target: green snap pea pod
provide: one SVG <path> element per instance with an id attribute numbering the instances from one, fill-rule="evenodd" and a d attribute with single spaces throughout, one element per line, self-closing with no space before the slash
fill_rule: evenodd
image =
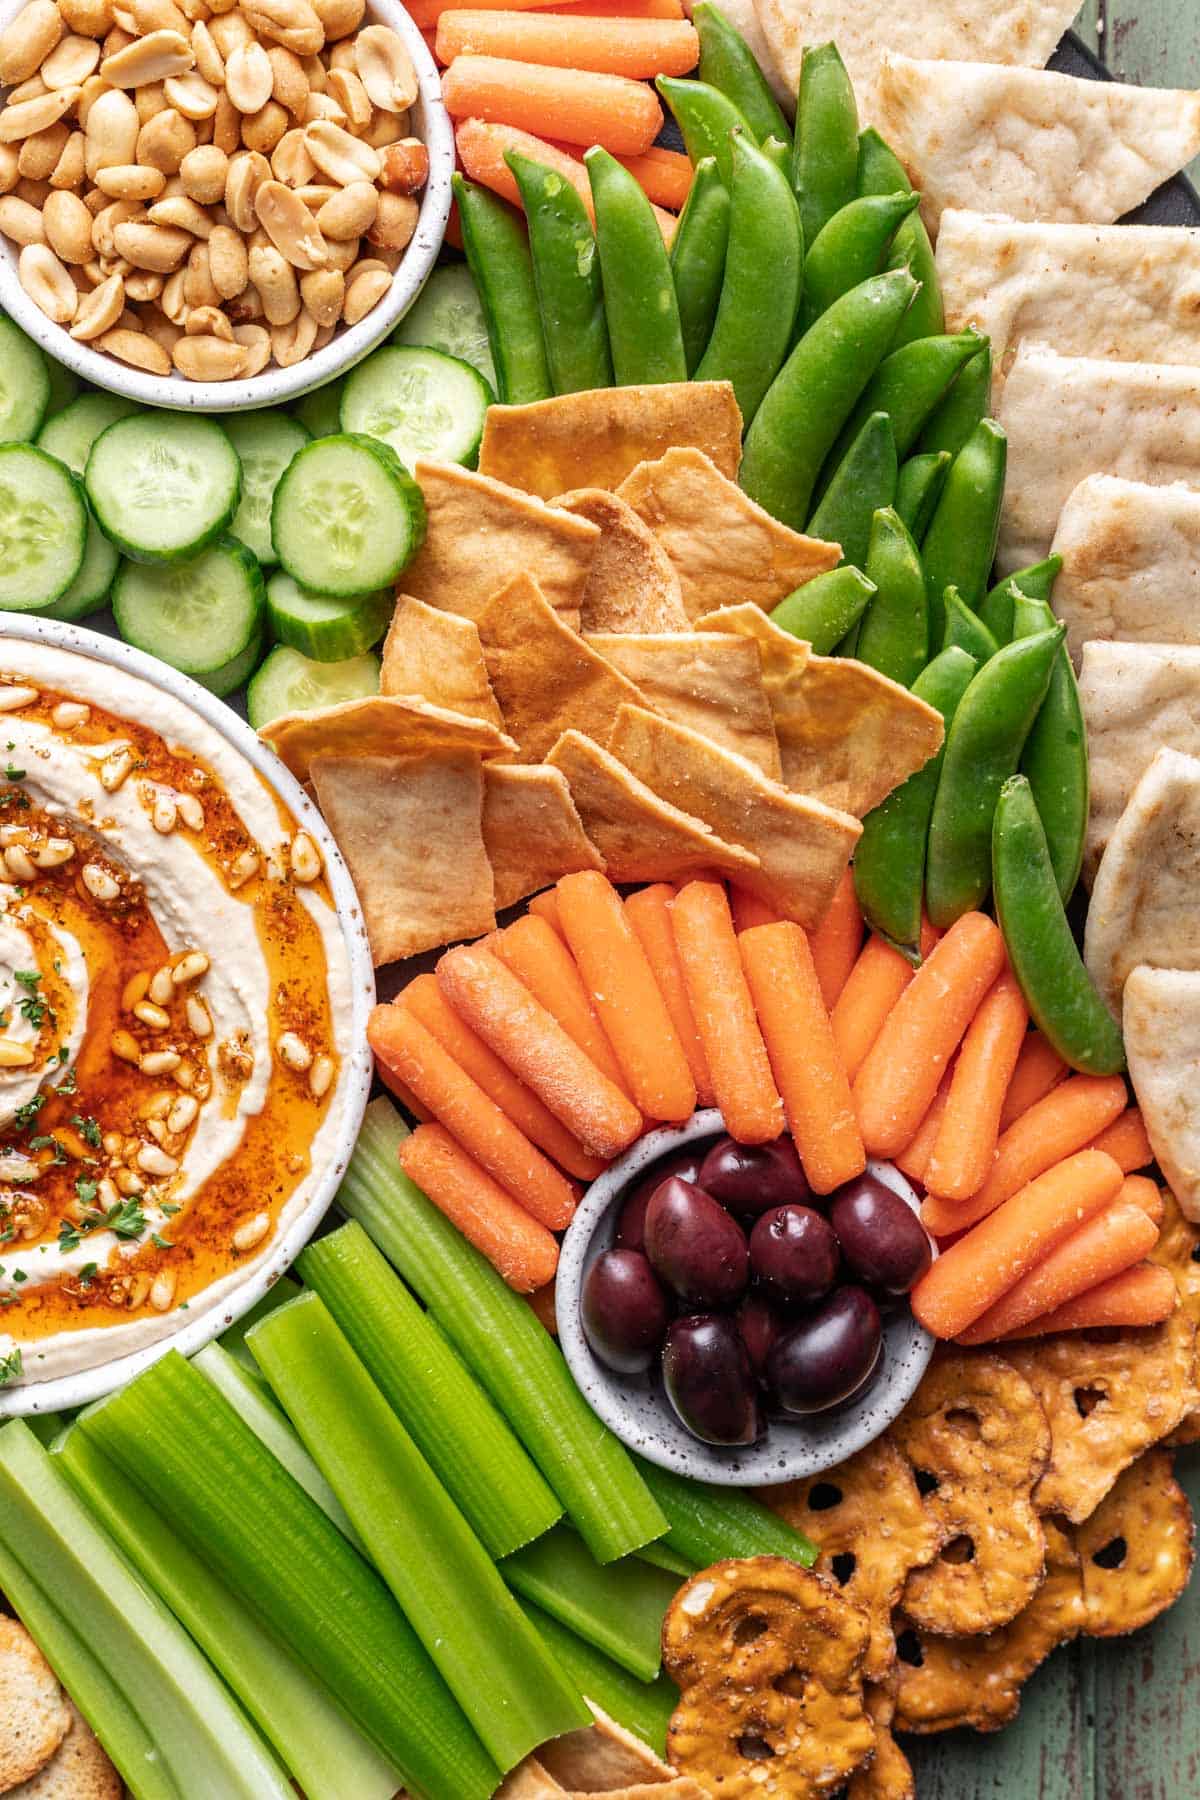
<path id="1" fill-rule="evenodd" d="M 495 195 L 455 174 L 452 182 L 458 205 L 465 253 L 479 294 L 497 379 L 498 398 L 507 404 L 526 404 L 553 395 L 526 231 L 518 213 Z"/>
<path id="2" fill-rule="evenodd" d="M 919 451 L 947 450 L 954 456 L 964 447 L 979 424 L 989 414 L 992 382 L 992 354 L 989 342 L 963 368 L 944 398 L 926 421 L 917 444 Z"/>
<path id="3" fill-rule="evenodd" d="M 886 412 L 871 414 L 850 446 L 805 529 L 808 535 L 841 545 L 843 560 L 862 568 L 866 563 L 874 515 L 880 508 L 892 506 L 898 473 L 898 460 L 890 421 Z"/>
<path id="4" fill-rule="evenodd" d="M 694 371 L 708 344 L 720 297 L 729 234 L 730 200 L 713 156 L 703 158 L 695 169 L 688 197 L 679 220 L 669 255 L 689 375 Z"/>
<path id="5" fill-rule="evenodd" d="M 1047 692 L 1054 661 L 1066 631 L 1062 626 L 1007 645 L 980 668 L 958 709 L 948 736 L 930 822 L 925 883 L 927 911 L 934 926 L 944 929 L 985 901 L 991 884 L 992 822 L 1001 785 L 1017 770 L 1025 742 Z"/>
<path id="6" fill-rule="evenodd" d="M 917 194 L 856 197 L 845 205 L 829 220 L 809 247 L 805 265 L 805 292 L 801 315 L 805 330 L 840 296 L 879 271 L 884 253 L 901 223 L 918 204 Z"/>
<path id="7" fill-rule="evenodd" d="M 946 589 L 943 599 L 945 622 L 942 648 L 958 645 L 966 649 L 981 666 L 995 655 L 999 647 L 996 639 L 976 613 L 966 605 L 956 587 L 951 586 Z"/>
<path id="8" fill-rule="evenodd" d="M 1094 1075 L 1118 1074 L 1126 1067 L 1122 1034 L 1088 974 L 1070 927 L 1053 868 L 1045 831 L 1028 778 L 1017 774 L 1002 785 L 995 812 L 992 847 L 996 910 L 1011 965 L 1036 1026 L 1072 1069 Z"/>
<path id="9" fill-rule="evenodd" d="M 866 816 L 854 859 L 855 889 L 867 924 L 893 941 L 904 953 L 914 959 L 919 953 L 928 828 L 944 756 L 944 742 L 937 754 Z M 940 712 L 948 735 L 957 710 L 978 668 L 972 657 L 958 646 L 936 655 L 913 684 L 912 693 Z"/>
<path id="10" fill-rule="evenodd" d="M 999 530 L 1007 460 L 1007 439 L 1001 427 L 991 419 L 982 421 L 953 462 L 921 546 L 929 600 L 931 642 L 940 643 L 944 626 L 942 599 L 946 588 L 954 585 L 970 608 L 979 607 L 987 591 Z"/>
<path id="11" fill-rule="evenodd" d="M 897 484 L 896 510 L 915 541 L 919 543 L 924 535 L 939 499 L 953 459 L 947 451 L 910 456 L 900 467 Z"/>
<path id="12" fill-rule="evenodd" d="M 847 634 L 854 629 L 876 591 L 874 584 L 856 567 L 845 564 L 808 582 L 781 601 L 769 615 L 773 623 L 810 644 L 818 655 L 829 655 Z"/>
<path id="13" fill-rule="evenodd" d="M 594 145 L 583 157 L 591 186 L 596 222 L 596 233 L 613 365 L 617 386 L 686 381 L 687 369 L 678 308 L 668 254 L 650 202 L 633 176 L 604 149 Z"/>
<path id="14" fill-rule="evenodd" d="M 761 144 L 770 136 L 790 144 L 791 135 L 787 122 L 746 40 L 725 15 L 709 0 L 699 0 L 690 16 L 700 38 L 699 79 L 723 93 L 743 114 L 757 143 Z"/>
<path id="15" fill-rule="evenodd" d="M 896 346 L 924 337 L 942 334 L 945 329 L 944 309 L 933 249 L 928 233 L 918 213 L 913 213 L 897 231 L 888 259 L 889 268 L 908 268 L 920 284 L 920 292 L 897 334 Z M 910 191 L 912 185 L 900 160 L 875 129 L 867 129 L 860 135 L 856 188 L 860 195 Z"/>
<path id="16" fill-rule="evenodd" d="M 858 170 L 858 119 L 853 87 L 835 43 L 808 45 L 803 52 L 794 139 L 792 182 L 799 203 L 805 244 L 812 245 L 823 227 L 856 195 Z"/>
<path id="17" fill-rule="evenodd" d="M 736 104 L 717 88 L 705 81 L 659 75 L 654 85 L 672 113 L 683 137 L 686 151 L 694 165 L 707 156 L 715 157 L 722 180 L 728 188 L 732 173 L 732 141 L 734 133 L 740 131 L 754 137 L 750 125 Z"/>
<path id="18" fill-rule="evenodd" d="M 787 354 L 801 289 L 803 260 L 799 222 L 793 197 L 783 174 L 742 132 L 734 138 L 729 240 L 718 310 L 707 348 L 694 374 L 697 380 L 730 380 L 745 424 L 749 426 Z"/>
<path id="19" fill-rule="evenodd" d="M 973 329 L 957 334 L 943 334 L 922 338 L 892 351 L 881 363 L 866 390 L 843 437 L 856 429 L 870 412 L 882 410 L 890 415 L 900 457 L 909 457 L 926 420 L 984 340 Z"/>
<path id="20" fill-rule="evenodd" d="M 1049 845 L 1052 866 L 1064 904 L 1072 897 L 1081 870 L 1089 808 L 1089 767 L 1086 725 L 1069 652 L 1064 644 L 1055 660 L 1047 693 L 1025 745 L 1019 770 L 1028 778 Z M 1017 640 L 1054 627 L 1056 619 L 1048 602 L 1017 593 L 1013 636 Z"/>
<path id="21" fill-rule="evenodd" d="M 1015 573 L 993 586 L 979 608 L 979 614 L 1000 643 L 1009 641 L 1013 635 L 1014 606 L 1018 593 L 1030 599 L 1050 601 L 1055 581 L 1062 568 L 1062 556 L 1055 555 Z"/>
<path id="22" fill-rule="evenodd" d="M 745 491 L 775 517 L 799 530 L 809 517 L 816 478 L 838 435 L 886 351 L 917 288 L 908 271 L 892 271 L 871 278 L 837 301 L 799 341 L 765 396 L 746 437 L 740 479 Z"/>
<path id="23" fill-rule="evenodd" d="M 504 157 L 518 183 L 527 220 L 534 278 L 552 383 L 556 395 L 612 386 L 613 376 L 596 244 L 588 214 L 575 188 L 555 170 L 510 150 Z"/>
<path id="24" fill-rule="evenodd" d="M 764 140 L 760 146 L 764 155 L 782 172 L 790 184 L 791 157 L 792 155 L 790 143 L 771 135 Z"/>
<path id="25" fill-rule="evenodd" d="M 917 547 L 897 511 L 889 506 L 877 511 L 872 522 L 865 572 L 878 591 L 860 622 L 854 653 L 858 659 L 905 686 L 911 686 L 928 662 L 928 617 L 923 572 Z"/>

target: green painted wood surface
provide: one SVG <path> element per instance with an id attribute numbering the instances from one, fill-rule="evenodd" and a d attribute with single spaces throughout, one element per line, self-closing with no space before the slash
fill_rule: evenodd
<path id="1" fill-rule="evenodd" d="M 1200 18 L 1195 0 L 1085 0 L 1076 28 L 1119 79 L 1165 87 L 1200 88 Z M 1194 179 L 1200 179 L 1200 157 L 1190 171 Z"/>

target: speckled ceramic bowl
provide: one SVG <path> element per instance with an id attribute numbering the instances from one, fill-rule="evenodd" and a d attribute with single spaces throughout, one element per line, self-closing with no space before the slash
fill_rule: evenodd
<path id="1" fill-rule="evenodd" d="M 660 1129 L 642 1138 L 589 1188 L 565 1237 L 557 1277 L 556 1304 L 561 1344 L 574 1378 L 595 1412 L 625 1444 L 649 1461 L 690 1478 L 739 1487 L 760 1486 L 808 1476 L 838 1464 L 873 1440 L 896 1418 L 914 1392 L 931 1359 L 935 1341 L 902 1305 L 885 1317 L 881 1370 L 862 1395 L 824 1413 L 788 1423 L 772 1421 L 764 1438 L 754 1446 L 725 1449 L 698 1441 L 683 1427 L 652 1376 L 623 1377 L 608 1368 L 593 1355 L 581 1328 L 579 1302 L 583 1281 L 594 1260 L 614 1242 L 621 1196 L 652 1163 L 693 1141 L 718 1135 L 725 1129 L 718 1110 L 697 1113 L 686 1126 Z M 889 1166 L 871 1162 L 868 1169 L 917 1211 L 918 1199 L 904 1178 Z"/>

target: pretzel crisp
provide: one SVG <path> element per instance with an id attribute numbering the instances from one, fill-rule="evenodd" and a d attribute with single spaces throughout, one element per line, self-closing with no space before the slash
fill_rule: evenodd
<path id="1" fill-rule="evenodd" d="M 875 1728 L 863 1705 L 862 1668 L 870 1634 L 866 1616 L 817 1576 L 785 1558 L 766 1556 L 720 1562 L 692 1577 L 678 1592 L 665 1617 L 663 1633 L 663 1665 L 682 1692 L 667 1735 L 670 1763 L 725 1800 L 746 1800 L 769 1793 L 776 1800 L 809 1800 L 838 1791 L 875 1750 Z"/>
<path id="2" fill-rule="evenodd" d="M 916 1800 L 915 1778 L 911 1765 L 892 1734 L 891 1727 L 895 1711 L 894 1700 L 886 1687 L 868 1685 L 865 1691 L 867 1709 L 875 1728 L 875 1752 L 870 1762 L 852 1777 L 847 1787 L 845 1800 Z"/>
<path id="3" fill-rule="evenodd" d="M 1175 1278 L 1182 1307 L 1200 1330 L 1200 1227 L 1185 1218 L 1172 1192 L 1168 1188 L 1164 1192 L 1164 1214 L 1157 1243 L 1149 1258 L 1167 1268 Z M 1200 1405 L 1194 1405 L 1168 1440 L 1171 1445 L 1179 1446 L 1200 1442 Z"/>
<path id="4" fill-rule="evenodd" d="M 1176 1602 L 1187 1583 L 1194 1559 L 1194 1522 L 1187 1496 L 1173 1477 L 1173 1460 L 1168 1452 L 1153 1449 L 1125 1471 L 1088 1520 L 1075 1529 L 1075 1538 L 1080 1557 L 1085 1634 L 1095 1636 L 1123 1635 L 1145 1626 Z"/>

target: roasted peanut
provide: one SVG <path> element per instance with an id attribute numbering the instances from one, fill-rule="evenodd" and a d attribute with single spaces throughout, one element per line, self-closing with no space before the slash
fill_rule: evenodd
<path id="1" fill-rule="evenodd" d="M 192 381 L 220 381 L 236 379 L 243 375 L 248 361 L 246 350 L 234 341 L 210 335 L 189 336 L 184 334 L 175 344 L 171 357 L 177 369 Z"/>
<path id="2" fill-rule="evenodd" d="M 72 33 L 63 37 L 40 66 L 39 74 L 49 89 L 80 85 L 96 70 L 100 57 L 99 46 L 94 39 Z"/>
<path id="3" fill-rule="evenodd" d="M 22 140 L 53 126 L 75 105 L 80 93 L 78 85 L 49 91 L 41 96 L 14 105 L 10 103 L 0 111 L 0 142 L 12 142 Z"/>
<path id="4" fill-rule="evenodd" d="M 305 137 L 309 152 L 317 168 L 341 185 L 363 180 L 374 181 L 378 178 L 381 166 L 379 154 L 330 120 L 320 119 L 306 126 Z"/>
<path id="5" fill-rule="evenodd" d="M 353 273 L 346 286 L 342 311 L 345 322 L 349 325 L 356 324 L 372 310 L 389 290 L 392 278 L 387 269 L 368 269 Z"/>
<path id="6" fill-rule="evenodd" d="M 327 248 L 317 222 L 292 190 L 277 181 L 271 180 L 260 185 L 255 196 L 255 207 L 258 220 L 274 245 L 295 268 L 306 270 L 323 267 L 327 260 Z"/>
<path id="7" fill-rule="evenodd" d="M 189 309 L 185 293 L 186 281 L 186 269 L 180 269 L 166 278 L 159 300 L 160 309 L 168 319 L 182 329 Z"/>
<path id="8" fill-rule="evenodd" d="M 169 77 L 164 80 L 164 95 L 169 105 L 194 122 L 209 118 L 216 112 L 219 95 L 219 90 L 203 78 L 196 70 L 192 69 L 188 73 Z"/>
<path id="9" fill-rule="evenodd" d="M 0 145 L 0 195 L 11 193 L 19 178 L 19 157 L 16 148 L 10 145 Z"/>
<path id="10" fill-rule="evenodd" d="M 30 0 L 0 35 L 0 85 L 13 86 L 33 75 L 63 36 L 64 26 L 62 14 L 52 0 Z"/>
<path id="11" fill-rule="evenodd" d="M 211 214 L 184 194 L 173 194 L 156 201 L 148 210 L 147 216 L 153 224 L 174 226 L 186 231 L 200 239 L 208 239 L 213 229 Z"/>
<path id="12" fill-rule="evenodd" d="M 269 155 L 274 149 L 289 128 L 289 115 L 279 103 L 271 99 L 256 113 L 243 117 L 241 131 L 242 142 L 250 149 Z"/>
<path id="13" fill-rule="evenodd" d="M 225 77 L 223 57 L 207 24 L 202 21 L 196 21 L 191 28 L 190 41 L 196 60 L 196 69 L 200 76 L 216 88 L 223 87 Z"/>
<path id="14" fill-rule="evenodd" d="M 65 266 L 45 243 L 29 243 L 21 250 L 18 262 L 18 277 L 22 288 L 43 313 L 57 324 L 67 324 L 74 318 L 80 296 Z"/>
<path id="15" fill-rule="evenodd" d="M 357 30 L 362 21 L 365 11 L 365 0 L 313 0 L 314 9 L 322 25 L 326 41 L 332 43 Z"/>
<path id="16" fill-rule="evenodd" d="M 70 329 L 70 335 L 78 341 L 91 341 L 114 327 L 124 308 L 125 298 L 122 278 L 114 273 L 104 280 L 78 302 L 75 317 Z"/>
<path id="17" fill-rule="evenodd" d="M 254 43 L 235 49 L 225 65 L 225 91 L 238 110 L 244 114 L 258 113 L 272 96 L 274 81 L 274 73 L 266 51 L 261 44 Z"/>
<path id="18" fill-rule="evenodd" d="M 266 367 L 271 358 L 272 350 L 271 337 L 268 329 L 253 323 L 234 325 L 234 340 L 245 349 L 247 361 L 243 374 L 248 377 L 258 374 Z"/>
<path id="19" fill-rule="evenodd" d="M 111 27 L 113 20 L 112 0 L 61 0 L 60 10 L 63 19 L 71 31 L 90 38 L 101 39 Z"/>
<path id="20" fill-rule="evenodd" d="M 145 84 L 133 91 L 132 97 L 137 111 L 140 125 L 144 125 L 166 107 L 165 84 L 161 82 Z"/>
<path id="21" fill-rule="evenodd" d="M 49 195 L 43 207 L 42 217 L 46 240 L 61 260 L 66 263 L 84 264 L 92 258 L 92 215 L 75 193 L 56 190 Z"/>
<path id="22" fill-rule="evenodd" d="M 409 132 L 410 115 L 407 111 L 394 114 L 375 108 L 370 124 L 362 134 L 362 140 L 373 148 L 380 150 L 403 139 Z"/>
<path id="23" fill-rule="evenodd" d="M 271 325 L 289 323 L 300 310 L 300 298 L 295 272 L 281 253 L 272 245 L 251 247 L 248 259 L 248 269 L 250 280 L 260 296 L 265 316 Z"/>
<path id="24" fill-rule="evenodd" d="M 227 176 L 224 203 L 231 222 L 243 235 L 252 232 L 258 224 L 254 203 L 257 189 L 263 182 L 271 179 L 271 168 L 265 157 L 256 152 L 239 152 L 230 159 Z"/>
<path id="25" fill-rule="evenodd" d="M 181 328 L 169 320 L 161 311 L 150 309 L 144 328 L 147 334 L 170 356 L 176 343 L 183 334 Z"/>
<path id="26" fill-rule="evenodd" d="M 184 285 L 184 294 L 189 312 L 199 307 L 218 306 L 221 298 L 212 280 L 206 243 L 197 243 L 192 247 L 187 260 Z"/>
<path id="27" fill-rule="evenodd" d="M 46 129 L 25 139 L 20 145 L 18 153 L 18 168 L 20 176 L 29 179 L 45 180 L 51 176 L 71 135 L 69 126 L 62 120 Z"/>
<path id="28" fill-rule="evenodd" d="M 13 191 L 16 196 L 41 210 L 52 189 L 47 182 L 21 176 Z"/>
<path id="29" fill-rule="evenodd" d="M 372 25 L 358 33 L 355 43 L 356 66 L 363 85 L 374 106 L 389 112 L 407 111 L 417 99 L 418 85 L 414 66 L 402 39 L 386 25 Z"/>
<path id="30" fill-rule="evenodd" d="M 147 222 L 129 222 L 116 225 L 113 235 L 117 251 L 135 267 L 161 273 L 173 271 L 188 253 L 193 241 L 189 234 L 176 228 L 154 225 Z"/>
<path id="31" fill-rule="evenodd" d="M 136 304 L 142 304 L 158 300 L 164 286 L 164 278 L 161 274 L 145 271 L 134 271 L 124 277 L 126 298 Z"/>
<path id="32" fill-rule="evenodd" d="M 230 161 L 225 153 L 214 145 L 198 146 L 186 155 L 180 164 L 179 173 L 185 195 L 203 205 L 213 205 L 221 201 L 225 193 Z"/>
<path id="33" fill-rule="evenodd" d="M 294 189 L 303 188 L 311 182 L 316 170 L 305 144 L 303 131 L 297 127 L 285 133 L 273 150 L 270 158 L 272 173 L 277 180 Z"/>
<path id="34" fill-rule="evenodd" d="M 294 119 L 300 117 L 311 88 L 301 59 L 281 45 L 273 44 L 266 49 L 272 72 L 272 95 Z"/>
<path id="35" fill-rule="evenodd" d="M 234 9 L 211 21 L 209 28 L 210 35 L 223 61 L 227 61 L 237 49 L 255 42 L 254 34 L 245 17 L 239 10 Z"/>
<path id="36" fill-rule="evenodd" d="M 163 189 L 166 177 L 163 172 L 152 167 L 135 164 L 109 166 L 97 172 L 96 181 L 101 190 L 114 198 L 144 201 L 156 197 Z"/>
<path id="37" fill-rule="evenodd" d="M 119 326 L 103 334 L 97 341 L 100 347 L 121 360 L 152 374 L 166 376 L 170 374 L 171 360 L 164 348 L 144 331 Z"/>
<path id="38" fill-rule="evenodd" d="M 223 338 L 227 341 L 233 342 L 232 325 L 219 306 L 207 305 L 190 309 L 185 322 L 185 333 L 190 336 L 211 335 Z"/>
<path id="39" fill-rule="evenodd" d="M 183 159 L 196 145 L 194 126 L 174 108 L 169 108 L 142 126 L 138 134 L 136 145 L 136 159 L 139 164 L 157 168 L 167 175 L 174 175 L 179 169 Z"/>
<path id="40" fill-rule="evenodd" d="M 327 262 L 325 266 L 343 273 L 350 269 L 358 258 L 360 240 L 356 238 L 336 239 L 330 238 L 326 240 Z"/>
<path id="41" fill-rule="evenodd" d="M 224 91 L 222 91 L 216 108 L 210 121 L 206 121 L 211 131 L 211 141 L 228 156 L 232 156 L 241 146 L 242 116 Z"/>
<path id="42" fill-rule="evenodd" d="M 114 234 L 117 224 L 142 220 L 145 216 L 144 208 L 138 202 L 116 201 L 105 205 L 93 218 L 92 231 L 92 243 L 101 259 L 111 259 L 118 254 Z"/>
<path id="43" fill-rule="evenodd" d="M 272 327 L 270 335 L 273 354 L 280 367 L 292 366 L 301 361 L 311 352 L 318 328 L 316 319 L 306 309 L 301 309 L 294 320 L 287 324 Z"/>
<path id="44" fill-rule="evenodd" d="M 107 54 L 100 64 L 99 74 L 114 87 L 131 88 L 182 76 L 194 68 L 194 56 L 187 36 L 177 30 L 158 30 L 135 40 L 113 54 Z"/>
<path id="45" fill-rule="evenodd" d="M 379 203 L 379 193 L 371 182 L 361 181 L 348 184 L 322 205 L 316 216 L 316 223 L 324 236 L 336 239 L 358 238 L 373 224 Z"/>
<path id="46" fill-rule="evenodd" d="M 85 176 L 85 139 L 82 132 L 76 131 L 70 133 L 49 179 L 52 188 L 78 191 L 83 187 Z"/>
<path id="47" fill-rule="evenodd" d="M 42 245 L 46 241 L 42 212 L 13 193 L 0 197 L 0 232 L 21 246 Z"/>
<path id="48" fill-rule="evenodd" d="M 418 203 L 410 197 L 385 191 L 379 194 L 378 208 L 374 222 L 365 235 L 372 245 L 391 250 L 403 250 L 409 243 L 415 230 L 419 214 Z"/>
<path id="49" fill-rule="evenodd" d="M 259 36 L 273 40 L 301 56 L 315 54 L 322 49 L 326 35 L 319 16 L 308 0 L 246 0 L 242 7 L 248 23 Z"/>
<path id="50" fill-rule="evenodd" d="M 353 69 L 336 69 L 330 72 L 328 92 L 341 108 L 346 117 L 346 128 L 357 136 L 370 124 L 373 111 L 372 104 L 360 79 Z"/>
<path id="51" fill-rule="evenodd" d="M 88 177 L 94 182 L 99 169 L 135 162 L 140 125 L 135 106 L 127 94 L 113 88 L 98 96 L 89 109 L 85 130 L 85 166 Z"/>
<path id="52" fill-rule="evenodd" d="M 344 278 L 340 270 L 322 269 L 302 274 L 299 284 L 303 305 L 320 326 L 335 324 L 340 317 L 345 288 Z"/>
<path id="53" fill-rule="evenodd" d="M 42 97 L 50 91 L 49 84 L 44 81 L 39 73 L 32 76 L 26 81 L 11 89 L 7 96 L 8 103 L 16 105 L 35 98 Z"/>
<path id="54" fill-rule="evenodd" d="M 159 30 L 173 30 L 185 36 L 189 35 L 190 22 L 173 0 L 129 0 L 129 8 L 139 35 L 145 36 Z"/>
<path id="55" fill-rule="evenodd" d="M 242 292 L 248 280 L 248 263 L 246 246 L 240 234 L 230 226 L 219 225 L 213 228 L 208 240 L 210 272 L 214 286 L 222 299 L 231 299 Z"/>
<path id="56" fill-rule="evenodd" d="M 248 284 L 237 296 L 229 300 L 224 310 L 236 326 L 260 320 L 265 316 L 261 298 L 256 288 Z"/>

